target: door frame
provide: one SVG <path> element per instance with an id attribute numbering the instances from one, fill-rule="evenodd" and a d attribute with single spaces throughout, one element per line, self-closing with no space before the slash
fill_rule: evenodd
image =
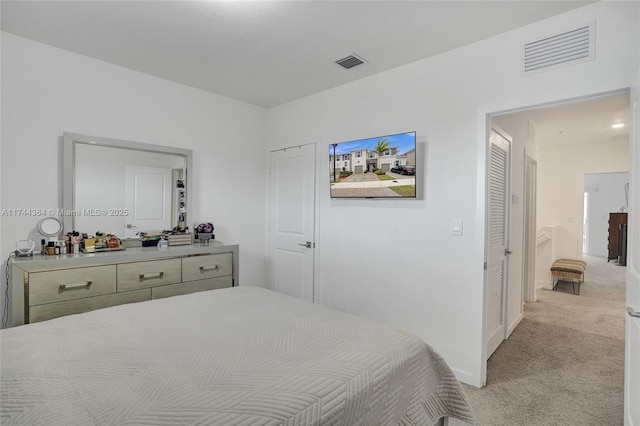
<path id="1" fill-rule="evenodd" d="M 530 156 L 525 149 L 524 190 L 524 212 L 523 224 L 525 228 L 523 235 L 523 280 L 522 305 L 527 302 L 536 302 L 535 283 L 536 245 L 537 223 L 537 160 Z M 527 168 L 530 164 L 533 169 L 533 182 L 528 181 Z M 528 189 L 532 192 L 531 196 L 533 200 L 527 199 Z M 531 184 L 531 188 L 526 187 L 528 183 Z M 527 224 L 526 217 L 530 218 Z"/>
<path id="2" fill-rule="evenodd" d="M 492 117 L 500 115 L 526 111 L 545 107 L 577 102 L 585 100 L 625 93 L 629 93 L 631 88 L 627 86 L 604 92 L 588 93 L 571 97 L 551 97 L 538 103 L 527 104 L 516 101 L 509 105 L 487 105 L 478 107 L 477 112 L 478 168 L 478 175 L 476 191 L 476 202 L 479 211 L 484 212 L 484 217 L 477 222 L 478 229 L 484 229 L 484 236 L 475 248 L 477 253 L 481 252 L 486 266 L 487 261 L 488 227 L 488 177 L 490 154 L 490 134 L 492 126 Z M 483 294 L 481 318 L 480 342 L 477 347 L 481 348 L 479 356 L 476 360 L 476 365 L 480 374 L 477 380 L 472 380 L 472 384 L 478 387 L 484 387 L 487 382 L 487 344 L 486 340 L 488 283 L 486 268 L 483 272 Z"/>
<path id="3" fill-rule="evenodd" d="M 296 145 L 275 149 L 269 150 L 269 163 L 267 173 L 267 178 L 265 184 L 266 197 L 265 210 L 266 219 L 265 234 L 265 246 L 268 251 L 270 244 L 270 237 L 269 226 L 271 218 L 270 211 L 270 191 L 271 179 L 270 175 L 271 165 L 271 154 L 278 151 L 285 151 L 311 145 L 313 147 L 314 163 L 313 178 L 314 176 L 314 204 L 313 211 L 314 217 L 313 236 L 312 240 L 315 245 L 312 253 L 313 265 L 313 303 L 319 303 L 320 297 L 319 280 L 318 255 L 319 251 L 318 248 L 320 243 L 319 238 L 319 228 L 320 224 L 319 217 L 319 203 L 320 199 L 319 194 L 319 180 L 318 172 L 320 169 L 318 162 L 320 158 L 318 151 L 318 145 L 315 141 L 309 143 Z M 267 276 L 271 277 L 271 265 L 269 264 L 270 254 L 267 252 L 265 257 Z M 269 287 L 272 284 L 268 282 Z"/>
<path id="4" fill-rule="evenodd" d="M 627 242 L 628 246 L 626 304 L 627 312 L 625 328 L 624 415 L 624 425 L 631 426 L 640 419 L 640 408 L 637 402 L 637 396 L 640 391 L 640 381 L 635 373 L 640 371 L 640 366 L 637 362 L 637 355 L 640 351 L 640 343 L 638 334 L 640 330 L 640 320 L 632 314 L 640 312 L 640 308 L 637 304 L 640 300 L 640 256 L 633 251 L 639 247 L 637 239 L 638 234 L 634 226 L 640 226 L 640 221 L 638 217 L 638 212 L 633 209 L 638 206 L 637 190 L 629 192 L 629 204 L 630 230 Z M 640 167 L 633 168 L 640 156 L 640 71 L 639 69 L 630 91 L 631 109 L 630 137 L 629 144 L 630 156 L 629 179 L 630 185 L 640 184 Z M 637 306 L 629 306 L 634 303 Z"/>

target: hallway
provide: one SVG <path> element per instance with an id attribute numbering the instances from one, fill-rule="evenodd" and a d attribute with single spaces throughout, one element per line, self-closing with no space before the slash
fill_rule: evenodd
<path id="1" fill-rule="evenodd" d="M 488 382 L 485 388 L 479 389 L 464 385 L 479 425 L 623 425 L 623 411 L 625 286 L 626 268 L 608 262 L 603 258 L 586 256 L 585 282 L 581 287 L 580 295 L 573 295 L 571 283 L 560 283 L 557 291 L 538 289 L 538 302 L 525 304 L 524 318 L 508 340 L 504 341 L 488 361 Z"/>

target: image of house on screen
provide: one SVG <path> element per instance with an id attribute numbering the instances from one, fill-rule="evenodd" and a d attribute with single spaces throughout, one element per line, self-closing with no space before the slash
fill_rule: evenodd
<path id="1" fill-rule="evenodd" d="M 415 166 L 415 132 L 406 133 L 338 143 L 329 145 L 330 162 L 329 163 L 330 173 L 333 177 L 335 165 L 335 171 L 357 174 L 379 170 L 389 172 L 393 167 L 406 165 Z"/>
<path id="2" fill-rule="evenodd" d="M 416 147 L 416 132 L 405 133 L 331 144 L 329 146 L 329 168 L 332 198 L 374 198 L 415 197 Z"/>

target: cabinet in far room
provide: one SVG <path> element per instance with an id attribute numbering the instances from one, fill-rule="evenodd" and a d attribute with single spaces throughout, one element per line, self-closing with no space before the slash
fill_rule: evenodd
<path id="1" fill-rule="evenodd" d="M 627 213 L 609 213 L 608 244 L 608 261 L 615 260 L 622 264 L 626 264 L 626 237 Z M 622 255 L 625 259 L 620 258 Z"/>

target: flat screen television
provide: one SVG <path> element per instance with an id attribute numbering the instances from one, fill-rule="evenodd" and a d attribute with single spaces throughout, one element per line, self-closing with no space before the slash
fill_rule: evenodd
<path id="1" fill-rule="evenodd" d="M 331 198 L 416 198 L 416 132 L 402 133 L 330 144 L 329 151 L 330 194 Z"/>

